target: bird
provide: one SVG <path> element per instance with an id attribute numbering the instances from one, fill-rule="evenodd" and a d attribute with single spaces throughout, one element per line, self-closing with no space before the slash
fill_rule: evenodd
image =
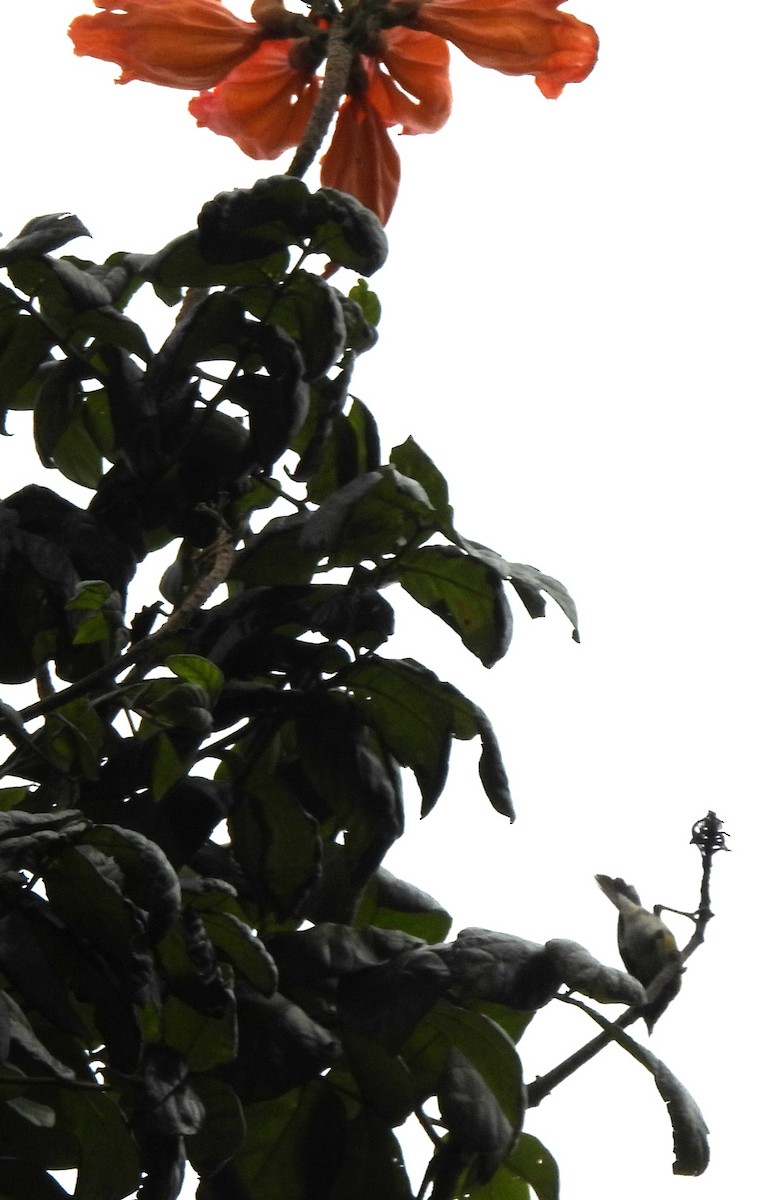
<path id="1" fill-rule="evenodd" d="M 668 965 L 675 964 L 677 969 L 660 993 L 641 1011 L 650 1035 L 660 1016 L 679 992 L 681 982 L 682 960 L 674 935 L 658 915 L 645 909 L 635 888 L 621 879 L 599 874 L 594 876 L 601 889 L 618 910 L 617 941 L 620 954 L 627 971 L 647 988 Z"/>

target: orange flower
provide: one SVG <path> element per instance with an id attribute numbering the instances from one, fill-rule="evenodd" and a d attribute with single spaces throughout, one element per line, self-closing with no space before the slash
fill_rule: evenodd
<path id="1" fill-rule="evenodd" d="M 451 90 L 448 74 L 448 48 L 440 38 L 401 28 L 394 28 L 379 36 L 375 48 L 378 56 L 361 55 L 360 71 L 339 111 L 334 135 L 322 162 L 321 179 L 323 184 L 354 195 L 384 223 L 388 220 L 397 195 L 400 178 L 400 158 L 387 131 L 391 126 L 400 125 L 404 134 L 434 132 L 444 124 L 451 112 Z"/>
<path id="2" fill-rule="evenodd" d="M 538 87 L 547 98 L 558 98 L 566 83 L 582 81 L 595 66 L 598 48 L 598 39 L 594 29 L 570 14 L 556 11 L 563 0 L 424 0 L 419 4 L 414 0 L 405 0 L 400 4 L 394 4 L 392 10 L 414 14 L 406 22 L 409 26 L 446 38 L 479 65 L 492 68 L 509 75 L 534 74 Z"/>
<path id="3" fill-rule="evenodd" d="M 258 25 L 241 20 L 224 8 L 220 0 L 94 0 L 95 6 L 108 11 L 76 17 L 69 29 L 76 55 L 90 56 L 119 64 L 122 68 L 121 84 L 137 79 L 172 87 L 194 90 L 215 84 L 256 49 L 264 33 Z"/>
<path id="4" fill-rule="evenodd" d="M 232 70 L 214 90 L 205 92 L 189 101 L 189 111 L 197 120 L 198 125 L 232 138 L 245 153 L 256 159 L 274 159 L 288 149 L 297 145 L 305 129 L 319 90 L 319 82 L 313 70 L 293 66 L 290 57 L 293 44 L 291 40 L 263 41 L 254 54 Z"/>
<path id="5" fill-rule="evenodd" d="M 386 222 L 396 198 L 401 162 L 387 130 L 399 125 L 403 134 L 433 132 L 442 126 L 451 112 L 448 40 L 479 64 L 510 74 L 532 74 L 545 97 L 557 97 L 566 83 L 584 79 L 593 67 L 597 52 L 597 36 L 591 27 L 557 10 L 562 0 L 388 0 L 381 0 L 379 9 L 369 9 L 371 24 L 366 28 L 352 21 L 356 51 L 334 132 L 322 165 L 321 182 L 354 195 Z M 256 23 L 243 22 L 223 7 L 221 0 L 94 0 L 104 13 L 76 18 L 69 29 L 77 53 L 117 62 L 122 68 L 121 83 L 137 78 L 174 87 L 204 90 L 188 105 L 198 124 L 233 139 L 251 158 L 272 159 L 301 142 L 320 90 L 316 69 L 326 51 L 326 18 L 299 16 L 282 7 L 281 0 L 257 0 L 253 7 Z"/>
<path id="6" fill-rule="evenodd" d="M 374 55 L 360 55 L 337 119 L 336 127 L 322 166 L 321 183 L 353 194 L 385 224 L 395 203 L 400 175 L 399 158 L 386 129 L 400 124 L 403 133 L 433 132 L 443 125 L 451 111 L 451 90 L 448 75 L 448 48 L 442 39 L 417 31 L 397 27 L 377 36 Z M 314 71 L 299 64 L 305 49 L 304 40 L 264 41 L 257 52 L 233 70 L 215 89 L 192 99 L 189 106 L 199 125 L 232 138 L 250 157 L 272 159 L 300 141 L 319 90 Z"/>
<path id="7" fill-rule="evenodd" d="M 339 109 L 334 136 L 322 161 L 321 184 L 353 195 L 367 208 L 374 212 L 383 225 L 387 222 L 397 195 L 400 181 L 400 158 L 387 132 L 387 128 L 379 113 L 366 94 L 357 97 L 348 95 Z"/>

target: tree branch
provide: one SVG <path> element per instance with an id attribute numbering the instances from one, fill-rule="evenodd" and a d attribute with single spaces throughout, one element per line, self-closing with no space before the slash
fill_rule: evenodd
<path id="1" fill-rule="evenodd" d="M 681 913 L 694 921 L 694 933 L 680 955 L 681 962 L 685 962 L 704 941 L 706 928 L 713 915 L 710 898 L 712 856 L 719 850 L 728 850 L 724 840 L 728 835 L 722 831 L 722 822 L 711 809 L 706 817 L 694 824 L 690 843 L 698 846 L 702 857 L 702 873 L 699 906 L 695 914 Z M 528 1108 L 535 1107 L 561 1083 L 593 1058 L 603 1049 L 615 1040 L 615 1034 L 603 1032 L 544 1075 L 539 1077 L 528 1086 Z M 677 966 L 671 962 L 659 973 L 646 990 L 647 1004 L 628 1009 L 613 1025 L 618 1030 L 626 1028 L 640 1018 L 645 1007 L 657 998 L 665 989 L 677 972 Z M 673 911 L 665 906 L 658 906 L 658 910 Z"/>

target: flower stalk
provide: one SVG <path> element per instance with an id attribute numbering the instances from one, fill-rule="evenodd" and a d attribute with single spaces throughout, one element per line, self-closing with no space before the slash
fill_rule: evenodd
<path id="1" fill-rule="evenodd" d="M 295 154 L 286 174 L 302 178 L 314 160 L 324 141 L 347 87 L 354 52 L 353 45 L 346 39 L 345 21 L 341 17 L 332 21 L 328 34 L 327 55 L 322 87 L 307 126 L 297 147 Z"/>

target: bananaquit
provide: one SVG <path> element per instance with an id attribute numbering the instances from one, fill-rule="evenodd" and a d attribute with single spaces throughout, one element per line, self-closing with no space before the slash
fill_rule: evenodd
<path id="1" fill-rule="evenodd" d="M 642 1013 L 650 1035 L 656 1021 L 679 991 L 681 980 L 681 958 L 674 935 L 658 916 L 642 907 L 637 890 L 622 879 L 599 874 L 595 878 L 601 889 L 619 911 L 617 931 L 618 949 L 627 971 L 647 988 L 660 972 L 672 961 L 677 965 L 677 975 L 669 981 L 658 997 L 645 1007 Z"/>

